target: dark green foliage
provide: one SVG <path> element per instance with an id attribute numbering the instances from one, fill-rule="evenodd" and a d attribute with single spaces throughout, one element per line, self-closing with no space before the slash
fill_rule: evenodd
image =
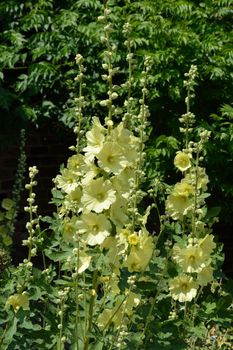
<path id="1" fill-rule="evenodd" d="M 0 16 L 2 28 L 0 51 L 0 66 L 2 81 L 1 98 L 7 101 L 0 106 L 5 109 L 11 107 L 15 101 L 24 106 L 22 113 L 27 119 L 41 119 L 46 114 L 41 102 L 45 100 L 55 108 L 48 108 L 47 116 L 59 118 L 64 114 L 62 107 L 73 94 L 72 82 L 76 72 L 74 57 L 79 51 L 85 58 L 87 67 L 87 77 L 93 81 L 90 98 L 94 105 L 102 91 L 100 79 L 101 69 L 99 65 L 102 46 L 100 42 L 101 26 L 96 19 L 102 12 L 101 2 L 97 0 L 81 1 L 47 1 L 39 0 L 28 2 L 12 0 L 0 3 Z M 205 115 L 215 112 L 220 103 L 230 101 L 231 97 L 233 57 L 232 53 L 231 10 L 232 1 L 160 1 L 143 0 L 145 1 L 132 1 L 129 5 L 122 1 L 109 1 L 112 8 L 112 20 L 115 24 L 113 36 L 119 46 L 118 60 L 123 61 L 126 52 L 122 44 L 122 25 L 127 19 L 133 27 L 132 37 L 133 41 L 133 50 L 140 56 L 147 54 L 152 56 L 154 64 L 151 81 L 150 99 L 156 114 L 153 124 L 164 129 L 164 121 L 179 112 L 179 105 L 171 101 L 180 101 L 183 96 L 183 76 L 193 62 L 198 66 L 200 79 L 200 95 L 197 100 L 198 110 L 202 109 Z M 88 76 L 92 71 L 94 75 Z M 17 117 L 20 111 L 16 111 Z"/>
<path id="2" fill-rule="evenodd" d="M 232 220 L 233 188 L 232 184 L 233 170 L 232 164 L 233 160 L 233 108 L 229 105 L 225 104 L 220 109 L 219 114 L 211 114 L 208 121 L 205 125 L 212 131 L 212 142 L 208 143 L 207 151 L 208 161 L 206 165 L 207 167 L 210 178 L 211 191 L 214 191 L 215 195 L 218 199 L 218 202 L 213 203 L 221 206 L 222 210 L 220 214 L 221 219 L 228 224 L 230 224 Z"/>
<path id="3" fill-rule="evenodd" d="M 184 73 L 188 70 L 191 64 L 197 64 L 199 75 L 195 104 L 191 107 L 197 118 L 197 124 L 206 123 L 213 132 L 212 141 L 208 146 L 208 173 L 210 177 L 213 195 L 213 206 L 222 206 L 222 219 L 229 222 L 232 215 L 232 195 L 233 191 L 231 183 L 232 137 L 229 114 L 229 109 L 222 112 L 222 117 L 208 117 L 218 115 L 220 106 L 224 103 L 231 107 L 233 82 L 232 68 L 233 64 L 232 0 L 157 0 L 124 1 L 116 0 L 108 0 L 109 5 L 112 9 L 111 20 L 113 24 L 112 38 L 118 47 L 115 60 L 120 69 L 116 84 L 123 83 L 127 72 L 125 65 L 125 50 L 122 27 L 127 20 L 132 24 L 132 49 L 137 60 L 134 71 L 134 79 L 138 82 L 142 66 L 143 56 L 150 55 L 153 61 L 148 100 L 150 106 L 152 131 L 149 143 L 148 158 L 148 174 L 154 173 L 154 168 L 160 171 L 160 176 L 165 177 L 171 169 L 165 157 L 172 159 L 177 147 L 178 129 L 178 117 L 185 111 L 184 102 L 185 90 L 183 86 Z M 87 86 L 84 93 L 88 101 L 85 114 L 86 122 L 88 117 L 97 113 L 104 115 L 99 109 L 99 101 L 106 93 L 105 85 L 101 78 L 102 73 L 101 59 L 104 46 L 101 42 L 102 24 L 96 18 L 103 13 L 103 1 L 95 0 L 33 0 L 29 1 L 17 0 L 9 0 L 0 2 L 0 21 L 1 25 L 0 44 L 0 116 L 1 120 L 0 145 L 4 146 L 18 136 L 20 128 L 29 120 L 39 124 L 51 117 L 54 121 L 61 121 L 69 127 L 73 127 L 74 121 L 73 99 L 76 95 L 73 80 L 77 73 L 77 67 L 75 63 L 75 54 L 80 53 L 85 59 Z M 133 95 L 140 96 L 141 92 L 134 87 Z M 220 170 L 228 164 L 224 173 Z"/>

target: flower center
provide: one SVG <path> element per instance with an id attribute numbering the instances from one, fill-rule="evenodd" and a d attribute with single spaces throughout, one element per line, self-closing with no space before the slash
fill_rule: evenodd
<path id="1" fill-rule="evenodd" d="M 102 193 L 97 193 L 96 197 L 98 201 L 103 201 L 104 197 L 104 194 Z"/>
<path id="2" fill-rule="evenodd" d="M 107 159 L 108 163 L 113 163 L 114 161 L 114 157 L 113 156 L 109 156 Z"/>
<path id="3" fill-rule="evenodd" d="M 188 286 L 187 287 L 187 283 L 182 283 L 181 287 L 183 291 L 186 291 Z"/>
<path id="4" fill-rule="evenodd" d="M 194 255 L 191 255 L 189 258 L 190 262 L 193 263 L 196 259 Z"/>
<path id="5" fill-rule="evenodd" d="M 96 224 L 94 225 L 93 226 L 93 231 L 96 232 L 99 230 L 99 226 Z"/>

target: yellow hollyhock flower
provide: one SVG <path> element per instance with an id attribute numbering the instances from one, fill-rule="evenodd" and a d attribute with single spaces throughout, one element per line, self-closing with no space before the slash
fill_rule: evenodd
<path id="1" fill-rule="evenodd" d="M 128 241 L 130 245 L 137 245 L 140 241 L 140 240 L 137 234 L 135 233 L 132 234 L 128 236 Z"/>
<path id="2" fill-rule="evenodd" d="M 120 228 L 127 224 L 129 222 L 129 218 L 126 213 L 127 209 L 127 200 L 120 196 L 116 196 L 116 200 L 112 205 L 110 209 L 110 217 L 113 222 L 116 226 Z"/>
<path id="3" fill-rule="evenodd" d="M 86 255 L 84 252 L 80 252 L 79 256 L 78 271 L 79 274 L 83 273 L 86 269 L 88 269 L 89 266 L 91 261 L 91 256 Z"/>
<path id="4" fill-rule="evenodd" d="M 21 308 L 23 308 L 25 310 L 29 309 L 29 301 L 28 297 L 26 293 L 21 293 L 23 294 L 14 294 L 9 297 L 6 302 L 6 307 L 8 307 L 12 306 L 14 310 L 14 312 L 16 312 Z"/>
<path id="5" fill-rule="evenodd" d="M 123 154 L 119 146 L 120 145 L 115 142 L 106 142 L 103 146 L 101 150 L 98 154 L 97 156 L 98 160 L 98 165 L 106 171 L 106 172 L 115 174 L 119 174 L 128 164 L 127 160 Z"/>
<path id="6" fill-rule="evenodd" d="M 72 242 L 74 241 L 74 238 L 73 238 L 77 233 L 77 217 L 75 216 L 74 215 L 71 219 L 67 218 L 63 223 L 63 237 L 65 241 Z"/>
<path id="7" fill-rule="evenodd" d="M 104 209 L 109 209 L 111 205 L 115 202 L 116 198 L 116 194 L 115 196 L 116 191 L 112 189 L 112 186 L 110 181 L 104 181 L 103 177 L 100 177 L 89 182 L 88 186 L 84 187 L 83 191 L 83 195 L 81 199 L 81 204 L 82 202 L 83 207 L 89 211 L 93 211 L 97 213 L 101 213 Z"/>
<path id="8" fill-rule="evenodd" d="M 170 195 L 169 194 L 165 203 L 167 214 L 169 215 L 175 220 L 182 218 L 185 215 L 187 215 L 188 211 L 192 209 L 193 202 L 192 200 L 192 196 L 194 192 L 194 187 L 185 181 L 183 179 L 182 181 L 176 184 L 171 194 Z"/>
<path id="9" fill-rule="evenodd" d="M 68 194 L 73 191 L 78 187 L 78 184 L 77 177 L 74 171 L 72 171 L 66 168 L 65 168 L 61 170 L 61 174 L 57 175 L 55 179 L 55 182 L 58 188 L 60 188 L 65 192 Z"/>
<path id="10" fill-rule="evenodd" d="M 178 151 L 174 159 L 174 163 L 175 167 L 179 169 L 181 172 L 185 171 L 191 167 L 191 155 L 187 153 L 179 151 Z"/>
<path id="11" fill-rule="evenodd" d="M 85 160 L 84 156 L 80 154 L 76 154 L 70 157 L 69 158 L 67 162 L 67 168 L 71 171 L 76 172 L 74 173 L 78 176 L 82 176 L 86 166 L 84 162 Z"/>
<path id="12" fill-rule="evenodd" d="M 205 253 L 206 254 L 210 255 L 215 248 L 216 246 L 215 242 L 213 242 L 214 238 L 214 236 L 212 235 L 207 234 L 204 238 L 199 240 L 198 243 L 199 246 Z"/>
<path id="13" fill-rule="evenodd" d="M 119 145 L 123 151 L 127 158 L 128 163 L 133 163 L 137 161 L 138 157 L 139 138 L 133 135 L 133 133 L 129 130 L 125 128 L 123 123 L 121 122 L 113 129 L 111 131 L 109 139 Z"/>
<path id="14" fill-rule="evenodd" d="M 140 302 L 140 296 L 130 291 L 126 290 L 128 294 L 125 301 L 122 301 L 122 298 L 118 298 L 115 303 L 114 307 L 111 309 L 106 308 L 99 316 L 97 320 L 98 325 L 101 330 L 105 329 L 105 328 L 111 324 L 114 324 L 114 328 L 117 329 L 122 325 L 123 319 L 125 315 L 130 316 L 132 313 L 134 308 L 138 306 Z"/>
<path id="15" fill-rule="evenodd" d="M 168 196 L 166 202 L 165 201 L 166 210 L 167 214 L 173 218 L 175 220 L 177 220 L 188 214 L 188 213 L 192 208 L 193 203 L 191 199 L 185 196 L 171 194 L 171 195 Z"/>
<path id="16" fill-rule="evenodd" d="M 182 269 L 183 271 L 188 273 L 199 272 L 207 265 L 209 264 L 209 255 L 206 254 L 200 247 L 196 246 L 190 246 L 183 248 L 178 247 L 180 246 L 175 245 L 173 248 L 174 253 L 173 258 Z"/>
<path id="17" fill-rule="evenodd" d="M 178 276 L 171 280 L 169 284 L 169 288 L 170 292 L 171 295 L 174 300 L 178 300 L 180 302 L 185 302 L 190 301 L 196 296 L 198 287 L 198 283 L 194 281 L 193 282 L 193 278 L 186 275 L 181 275 L 183 276 Z"/>
<path id="18" fill-rule="evenodd" d="M 80 234 L 86 234 L 86 240 L 87 244 L 93 246 L 98 244 L 102 244 L 106 237 L 110 235 L 111 229 L 111 224 L 104 214 L 98 214 L 90 212 L 91 213 L 83 213 L 81 217 L 77 222 L 77 227 Z"/>
<path id="19" fill-rule="evenodd" d="M 80 180 L 83 187 L 88 186 L 91 181 L 99 175 L 100 171 L 100 170 L 95 164 L 88 162 L 86 162 L 86 169 L 85 167 L 84 171 L 82 175 L 82 178 Z"/>
<path id="20" fill-rule="evenodd" d="M 80 187 L 77 187 L 76 189 L 72 191 L 68 194 L 66 195 L 63 203 L 63 207 L 65 210 L 66 211 L 72 210 L 74 212 L 79 212 L 80 210 L 80 202 L 82 194 L 82 191 Z"/>
<path id="21" fill-rule="evenodd" d="M 210 265 L 205 267 L 198 273 L 197 280 L 197 281 L 201 286 L 205 286 L 210 283 L 213 279 L 213 269 Z"/>
<path id="22" fill-rule="evenodd" d="M 130 195 L 130 180 L 135 180 L 135 171 L 134 169 L 127 166 L 120 173 L 112 178 L 112 183 L 115 190 L 123 197 L 127 199 Z"/>
<path id="23" fill-rule="evenodd" d="M 129 255 L 126 261 L 126 267 L 128 268 L 129 272 L 138 272 L 142 271 L 146 268 L 150 261 L 153 253 L 154 248 L 154 244 L 153 239 L 145 230 L 144 232 L 142 232 L 138 235 L 139 241 L 136 245 L 132 245 L 131 248 Z"/>
<path id="24" fill-rule="evenodd" d="M 176 184 L 175 185 L 173 190 L 172 193 L 175 197 L 176 195 L 179 196 L 188 197 L 193 194 L 194 194 L 194 190 L 193 186 L 188 183 L 183 179 L 182 181 Z"/>
<path id="25" fill-rule="evenodd" d="M 106 130 L 101 124 L 98 118 L 97 117 L 93 117 L 92 122 L 93 126 L 92 126 L 91 130 L 86 133 L 87 145 L 84 149 L 83 149 L 85 153 L 85 157 L 89 160 L 93 160 L 96 155 L 100 152 L 104 143 Z"/>

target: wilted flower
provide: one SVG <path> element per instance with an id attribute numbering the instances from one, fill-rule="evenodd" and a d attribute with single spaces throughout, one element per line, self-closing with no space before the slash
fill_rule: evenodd
<path id="1" fill-rule="evenodd" d="M 140 302 L 140 296 L 130 291 L 125 301 L 123 302 L 122 303 L 122 298 L 118 298 L 113 308 L 111 309 L 106 308 L 99 316 L 97 321 L 99 328 L 103 330 L 103 329 L 111 324 L 113 324 L 115 329 L 121 326 L 123 321 L 123 317 L 126 315 L 130 316 L 132 313 L 134 308 L 138 306 Z"/>
<path id="2" fill-rule="evenodd" d="M 13 200 L 9 198 L 4 198 L 2 201 L 1 206 L 3 209 L 8 210 L 12 209 L 13 208 L 15 204 Z"/>
<path id="3" fill-rule="evenodd" d="M 63 225 L 63 236 L 64 240 L 69 241 L 67 242 L 72 242 L 74 240 L 73 235 L 74 237 L 77 233 L 77 217 L 75 216 L 74 215 L 71 219 L 67 218 L 64 220 Z"/>
<path id="4" fill-rule="evenodd" d="M 26 293 L 21 293 L 23 294 L 14 294 L 9 297 L 6 302 L 6 307 L 12 306 L 14 310 L 14 312 L 16 312 L 21 308 L 23 308 L 25 310 L 29 309 L 29 301 L 28 297 Z"/>
<path id="5" fill-rule="evenodd" d="M 138 241 L 137 245 L 131 245 L 131 250 L 126 262 L 126 265 L 130 273 L 131 272 L 138 272 L 142 271 L 146 268 L 150 261 L 153 253 L 154 248 L 154 244 L 153 239 L 147 232 L 148 231 L 144 231 L 139 233 L 138 237 Z M 128 238 L 129 239 L 130 235 Z M 134 241 L 135 243 L 135 238 Z"/>
<path id="6" fill-rule="evenodd" d="M 204 238 L 200 239 L 198 244 L 201 249 L 206 253 L 204 254 L 209 254 L 209 256 L 212 252 L 214 248 L 215 250 L 216 245 L 214 241 L 213 243 L 214 236 L 212 235 L 207 234 Z"/>
<path id="7" fill-rule="evenodd" d="M 118 227 L 122 227 L 129 222 L 129 218 L 126 214 L 127 208 L 127 201 L 123 197 L 117 196 L 116 195 L 116 200 L 112 205 L 110 211 L 110 217 L 114 224 Z"/>
<path id="8" fill-rule="evenodd" d="M 213 269 L 210 265 L 205 267 L 198 273 L 197 280 L 197 281 L 201 286 L 205 286 L 213 280 Z"/>

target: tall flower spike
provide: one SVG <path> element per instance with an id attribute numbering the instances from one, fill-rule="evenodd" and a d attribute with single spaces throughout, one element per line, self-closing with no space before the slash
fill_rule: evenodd
<path id="1" fill-rule="evenodd" d="M 28 206 L 25 207 L 24 210 L 29 213 L 29 220 L 26 225 L 26 227 L 28 231 L 28 239 L 23 241 L 23 245 L 27 245 L 29 250 L 28 253 L 28 260 L 29 264 L 31 262 L 31 258 L 37 254 L 36 243 L 37 242 L 36 231 L 39 227 L 39 218 L 37 214 L 37 211 L 38 207 L 35 203 L 35 199 L 36 195 L 33 191 L 33 187 L 37 186 L 37 181 L 35 181 L 35 177 L 38 173 L 38 170 L 35 165 L 31 167 L 29 167 L 29 173 L 30 183 L 25 185 L 25 188 L 29 190 L 29 197 L 27 198 Z"/>
<path id="2" fill-rule="evenodd" d="M 180 121 L 180 122 L 184 124 L 184 127 L 181 127 L 180 130 L 181 132 L 185 133 L 185 147 L 186 151 L 188 149 L 189 135 L 189 134 L 192 130 L 192 125 L 194 124 L 195 120 L 195 115 L 190 111 L 190 107 L 191 101 L 195 96 L 194 91 L 194 87 L 196 84 L 195 80 L 197 75 L 197 68 L 195 65 L 191 65 L 190 69 L 188 73 L 184 73 L 187 78 L 184 82 L 184 86 L 185 86 L 187 91 L 187 95 L 185 99 L 186 109 L 186 113 L 181 116 Z"/>
<path id="3" fill-rule="evenodd" d="M 80 139 L 82 135 L 81 128 L 82 124 L 83 112 L 83 108 L 85 104 L 83 93 L 83 88 L 84 84 L 83 81 L 85 69 L 83 63 L 83 58 L 81 54 L 77 54 L 75 58 L 77 63 L 79 67 L 79 74 L 75 77 L 75 81 L 79 82 L 79 86 L 78 97 L 75 98 L 75 103 L 76 101 L 77 106 L 75 109 L 77 121 L 76 128 L 75 126 L 74 130 L 77 136 L 76 139 L 76 149 L 77 153 L 79 152 L 80 144 Z"/>
<path id="4" fill-rule="evenodd" d="M 117 48 L 116 45 L 111 42 L 110 35 L 113 29 L 112 24 L 110 21 L 109 16 L 112 10 L 107 7 L 107 1 L 105 4 L 104 15 L 99 18 L 104 24 L 104 33 L 101 40 L 106 45 L 106 49 L 104 52 L 103 62 L 102 66 L 106 73 L 102 75 L 102 79 L 106 81 L 108 85 L 108 92 L 107 90 L 108 97 L 107 99 L 100 101 L 100 105 L 108 108 L 108 114 L 105 119 L 105 123 L 109 131 L 113 125 L 112 118 L 116 112 L 116 108 L 113 102 L 118 98 L 118 94 L 115 90 L 115 86 L 113 84 L 113 79 L 114 75 L 119 71 L 118 67 L 113 67 L 113 62 L 115 53 Z"/>

